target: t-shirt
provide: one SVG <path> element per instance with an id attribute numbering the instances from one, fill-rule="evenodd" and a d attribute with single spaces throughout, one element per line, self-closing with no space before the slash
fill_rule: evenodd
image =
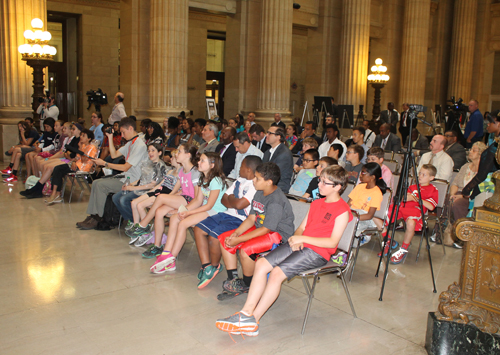
<path id="1" fill-rule="evenodd" d="M 200 176 L 200 174 L 197 168 L 193 166 L 191 170 L 187 173 L 184 173 L 183 167 L 180 168 L 179 173 L 179 179 L 181 187 L 181 194 L 184 196 L 188 196 L 192 198 L 195 198 L 194 186 L 198 184 Z"/>
<path id="2" fill-rule="evenodd" d="M 44 148 L 48 147 L 53 146 L 55 137 L 56 137 L 56 132 L 52 131 L 53 132 L 47 132 L 45 131 L 39 140 L 40 144 L 39 146 L 40 148 Z"/>
<path id="3" fill-rule="evenodd" d="M 97 149 L 93 144 L 89 144 L 79 149 L 87 156 L 80 156 L 79 154 L 77 155 L 78 159 L 76 162 L 77 168 L 78 166 L 79 171 L 89 172 L 93 169 L 94 163 L 89 157 L 95 158 L 97 155 Z"/>
<path id="4" fill-rule="evenodd" d="M 219 190 L 219 193 L 217 199 L 214 204 L 211 210 L 218 213 L 226 211 L 227 208 L 221 203 L 222 195 L 223 197 L 226 187 L 222 181 L 219 177 L 215 177 L 210 183 L 208 187 L 201 186 L 201 191 L 203 195 L 203 200 L 202 205 L 208 204 L 207 203 L 211 192 L 215 190 Z"/>
<path id="5" fill-rule="evenodd" d="M 337 202 L 327 203 L 324 198 L 312 202 L 310 207 L 306 224 L 303 234 L 305 236 L 317 238 L 328 238 L 330 237 L 334 227 L 336 218 L 340 215 L 347 211 L 349 214 L 349 222 L 353 218 L 348 205 L 344 200 L 340 199 Z M 304 243 L 304 247 L 311 249 L 321 256 L 327 261 L 336 252 L 337 248 L 323 248 Z"/>
<path id="6" fill-rule="evenodd" d="M 302 169 L 298 174 L 295 181 L 294 182 L 290 188 L 289 193 L 290 194 L 298 196 L 302 196 L 306 191 L 312 179 L 315 177 L 316 173 L 316 169 Z"/>
<path id="7" fill-rule="evenodd" d="M 249 201 L 249 205 L 245 209 L 239 210 L 233 208 L 229 208 L 225 213 L 232 216 L 237 218 L 243 221 L 249 216 L 251 209 L 251 203 L 253 199 L 256 192 L 254 185 L 252 180 L 248 180 L 241 177 L 239 177 L 228 189 L 225 193 L 227 195 L 233 195 L 238 199 L 243 197 Z"/>
<path id="8" fill-rule="evenodd" d="M 439 198 L 439 194 L 437 188 L 431 184 L 426 186 L 420 186 L 422 202 L 426 201 L 430 203 L 435 207 L 437 206 Z M 420 209 L 418 201 L 408 201 L 405 203 L 403 203 L 403 208 L 408 207 L 406 208 L 413 207 Z M 411 185 L 408 189 L 408 193 L 412 194 L 418 197 L 418 190 L 416 185 Z M 424 205 L 424 215 L 427 211 L 427 209 Z"/>
<path id="9" fill-rule="evenodd" d="M 325 197 L 326 196 L 322 196 L 319 191 L 319 177 L 314 177 L 309 184 L 308 189 L 307 187 L 306 193 L 308 193 L 313 200 L 314 200 Z"/>
<path id="10" fill-rule="evenodd" d="M 102 131 L 103 124 L 102 123 L 97 126 L 92 126 L 88 129 L 94 133 L 94 139 L 99 141 L 99 147 L 101 147 L 103 143 L 104 139 L 104 134 Z"/>
<path id="11" fill-rule="evenodd" d="M 141 186 L 147 185 L 153 182 L 156 184 L 166 176 L 168 170 L 166 165 L 163 160 L 159 160 L 157 163 L 153 163 L 151 160 L 147 160 L 140 163 L 141 173 L 140 179 L 138 185 Z M 146 190 L 136 190 L 133 192 L 137 195 L 141 195 L 147 192 Z"/>
<path id="12" fill-rule="evenodd" d="M 80 137 L 78 137 L 72 136 L 74 137 L 70 137 L 67 143 L 67 145 L 76 149 L 80 149 L 79 148 Z M 72 152 L 70 154 L 70 158 L 72 159 L 76 157 L 76 153 Z M 66 151 L 65 149 L 64 151 Z"/>
<path id="13" fill-rule="evenodd" d="M 256 216 L 255 223 L 255 228 L 265 227 L 272 231 L 280 234 L 284 243 L 294 232 L 294 214 L 290 203 L 281 189 L 277 188 L 274 192 L 266 196 L 265 197 L 263 191 L 257 191 L 252 202 L 252 207 L 250 213 Z"/>
<path id="14" fill-rule="evenodd" d="M 166 188 L 172 190 L 173 190 L 178 179 L 178 175 L 175 168 L 170 168 L 172 169 L 167 170 L 166 175 L 165 175 L 161 185 Z"/>
<path id="15" fill-rule="evenodd" d="M 124 178 L 120 180 L 124 183 L 129 176 L 130 181 L 136 181 L 140 179 L 141 173 L 141 169 L 140 164 L 142 161 L 149 160 L 146 146 L 144 142 L 137 137 L 130 141 L 118 150 L 124 157 L 126 162 L 132 166 L 124 174 Z"/>
<path id="16" fill-rule="evenodd" d="M 357 185 L 356 185 L 349 195 L 349 197 L 352 201 L 351 202 L 351 208 L 355 210 L 363 210 L 368 212 L 371 207 L 375 207 L 378 211 L 383 200 L 383 196 L 381 190 L 377 187 L 370 189 L 366 189 L 367 183 L 362 183 Z"/>
<path id="17" fill-rule="evenodd" d="M 348 173 L 348 181 L 351 182 L 356 183 L 358 179 L 360 173 L 363 167 L 363 164 L 361 163 L 357 164 L 359 165 L 354 166 L 349 162 L 348 162 L 345 167 L 345 169 Z"/>
<path id="18" fill-rule="evenodd" d="M 30 132 L 29 132 L 27 137 L 26 138 L 27 141 L 29 138 L 33 138 L 30 144 L 30 146 L 33 146 L 35 143 L 40 137 L 39 132 L 38 134 L 37 130 L 32 128 Z"/>

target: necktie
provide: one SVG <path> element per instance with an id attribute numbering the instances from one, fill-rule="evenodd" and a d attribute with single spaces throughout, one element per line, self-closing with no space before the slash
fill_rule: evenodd
<path id="1" fill-rule="evenodd" d="M 428 164 L 432 164 L 433 162 L 433 158 L 434 160 L 435 154 L 433 153 L 431 153 L 431 157 L 428 163 Z"/>
<path id="2" fill-rule="evenodd" d="M 223 146 L 220 151 L 220 152 L 221 157 L 226 149 L 226 146 Z"/>
<path id="3" fill-rule="evenodd" d="M 382 142 L 381 148 L 384 149 L 385 149 L 385 145 L 386 147 L 388 137 L 386 137 Z"/>

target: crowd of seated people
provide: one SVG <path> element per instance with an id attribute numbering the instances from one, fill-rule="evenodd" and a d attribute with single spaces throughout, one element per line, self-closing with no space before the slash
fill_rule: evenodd
<path id="1" fill-rule="evenodd" d="M 369 149 L 365 127 L 354 127 L 352 139 L 346 142 L 339 139 L 339 130 L 333 121 L 325 127 L 324 141 L 317 136 L 315 122 L 306 122 L 301 135 L 297 137 L 297 126 L 292 124 L 285 128 L 280 115 L 267 130 L 255 121 L 255 115 L 244 121 L 240 114 L 228 120 L 193 120 L 182 115 L 166 119 L 163 128 L 157 123 L 147 119 L 142 120 L 138 134 L 134 117 L 125 117 L 111 125 L 103 124 L 100 114 L 94 113 L 90 131 L 77 122 L 70 124 L 45 120 L 44 135 L 36 137 L 28 123 L 19 121 L 19 144 L 11 148 L 12 162 L 2 173 L 15 178 L 22 158 L 26 159 L 28 171 L 40 179 L 32 187 L 20 192 L 28 199 L 43 197 L 46 184 L 51 181 L 51 193 L 46 201 L 49 206 L 62 202 L 61 189 L 65 174 L 98 170 L 114 172 L 115 176 L 95 179 L 92 184 L 86 218 L 76 224 L 82 230 L 95 229 L 103 219 L 106 201 L 109 195 L 125 222 L 125 234 L 130 237 L 129 244 L 147 248 L 141 251 L 142 257 L 152 260 L 150 271 L 155 274 L 174 272 L 179 266 L 178 257 L 192 227 L 201 266 L 196 287 L 203 289 L 226 267 L 227 277 L 218 296 L 220 302 L 249 292 L 247 302 L 238 316 L 249 320 L 248 335 L 256 335 L 260 318 L 277 298 L 282 282 L 307 269 L 323 265 L 329 260 L 344 265 L 347 259 L 335 249 L 354 210 L 360 217 L 356 234 L 359 248 L 371 240 L 363 231 L 376 228 L 385 234 L 390 223 L 403 219 L 406 226 L 402 242 L 390 240 L 378 256 L 386 255 L 400 244 L 400 248 L 391 254 L 390 262 L 397 265 L 405 260 L 414 234 L 423 228 L 422 213 L 436 209 L 439 196 L 431 181 L 440 178 L 451 182 L 450 208 L 454 220 L 466 215 L 472 206 L 469 198 L 491 190 L 486 172 L 490 172 L 497 166 L 492 163 L 497 143 L 488 147 L 477 141 L 469 152 L 470 163 L 460 166 L 461 153 L 454 132 L 434 136 L 426 149 L 418 131 L 412 131 L 407 143 L 428 151 L 421 155 L 417 173 L 420 191 L 414 183 L 408 188 L 406 201 L 401 206 L 398 216 L 390 216 L 384 221 L 375 217 L 389 188 L 395 191 L 393 173 L 384 163 L 385 151 L 401 152 L 401 140 L 385 123 Z M 291 198 L 311 203 L 310 212 L 295 231 Z M 498 136 L 500 132 L 500 117 L 497 111 L 489 116 L 488 132 Z M 220 330 L 237 332 L 232 316 L 216 322 Z M 348 184 L 353 184 L 352 192 L 341 197 Z M 454 181 L 450 181 L 453 169 L 461 168 Z M 243 270 L 240 276 L 237 268 L 238 258 Z M 419 209 L 419 198 L 423 200 L 424 212 Z M 95 140 L 97 130 L 103 135 L 101 140 Z M 264 257 L 255 256 L 273 250 Z M 323 221 L 328 210 L 328 221 Z"/>

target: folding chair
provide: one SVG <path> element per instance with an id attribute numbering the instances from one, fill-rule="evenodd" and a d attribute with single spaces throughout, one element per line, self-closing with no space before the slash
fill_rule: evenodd
<path id="1" fill-rule="evenodd" d="M 62 187 L 61 193 L 61 197 L 63 198 L 66 185 L 68 180 L 71 180 L 71 185 L 70 195 L 68 203 L 71 203 L 72 195 L 77 183 L 81 191 L 80 195 L 81 197 L 86 187 L 90 194 L 91 188 L 89 182 L 93 181 L 91 176 L 95 171 L 89 172 L 85 172 L 77 171 L 79 172 L 74 172 L 67 174 Z"/>
<path id="2" fill-rule="evenodd" d="M 348 300 L 354 317 L 357 318 L 353 304 L 344 277 L 344 271 L 348 269 L 350 265 L 350 259 L 355 233 L 359 219 L 359 215 L 353 211 L 353 219 L 347 226 L 337 247 L 339 249 L 346 252 L 348 263 L 344 266 L 340 266 L 334 263 L 330 260 L 325 266 L 305 271 L 298 274 L 302 279 L 308 297 L 308 301 L 301 334 L 304 334 L 316 286 L 319 276 L 323 274 L 332 272 L 337 273 L 341 280 Z M 313 276 L 312 287 L 308 278 L 309 276 Z"/>
<path id="3" fill-rule="evenodd" d="M 348 196 L 352 191 L 354 188 L 354 184 L 350 182 L 349 181 L 346 188 L 342 194 L 341 197 L 345 202 L 348 202 L 349 198 Z"/>
<path id="4" fill-rule="evenodd" d="M 399 172 L 399 168 L 400 164 L 396 161 L 385 161 L 385 159 L 383 164 L 387 166 L 391 171 L 393 173 L 397 173 Z"/>
<path id="5" fill-rule="evenodd" d="M 388 150 L 384 151 L 384 160 L 387 161 L 392 161 L 393 159 L 394 152 L 392 151 L 386 151 Z"/>
<path id="6" fill-rule="evenodd" d="M 442 237 L 443 233 L 442 225 L 440 222 L 443 215 L 444 208 L 445 202 L 449 198 L 448 193 L 449 195 L 449 188 L 450 184 L 444 180 L 436 179 L 430 183 L 435 186 L 438 190 L 439 196 L 438 203 L 435 210 L 437 210 L 436 216 L 430 215 L 427 213 L 424 217 L 426 221 L 426 225 L 428 226 L 428 220 L 435 220 L 439 227 Z M 417 254 L 416 261 L 418 261 L 419 256 L 423 240 L 423 235 L 422 233 Z M 442 243 L 443 253 L 446 254 L 445 249 L 444 243 Z"/>
<path id="7" fill-rule="evenodd" d="M 292 208 L 294 215 L 294 226 L 295 230 L 299 227 L 308 212 L 310 207 L 310 203 L 299 201 L 294 199 L 290 199 L 289 201 L 292 207 Z"/>
<path id="8" fill-rule="evenodd" d="M 392 190 L 389 188 L 383 196 L 383 200 L 381 204 L 380 209 L 376 211 L 373 217 L 382 219 L 385 223 L 389 211 L 389 207 L 392 201 Z M 362 230 L 363 234 L 377 235 L 381 241 L 382 237 L 381 232 L 376 228 L 371 228 L 363 231 Z M 354 258 L 351 269 L 349 282 L 351 282 L 353 275 L 360 247 L 358 242 L 358 246 L 355 253 Z"/>

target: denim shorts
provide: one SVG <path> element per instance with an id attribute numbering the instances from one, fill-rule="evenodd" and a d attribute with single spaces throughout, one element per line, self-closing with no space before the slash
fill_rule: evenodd
<path id="1" fill-rule="evenodd" d="M 230 230 L 237 229 L 243 221 L 239 219 L 226 213 L 219 213 L 214 215 L 207 218 L 195 225 L 211 236 L 217 239 L 219 235 Z"/>

